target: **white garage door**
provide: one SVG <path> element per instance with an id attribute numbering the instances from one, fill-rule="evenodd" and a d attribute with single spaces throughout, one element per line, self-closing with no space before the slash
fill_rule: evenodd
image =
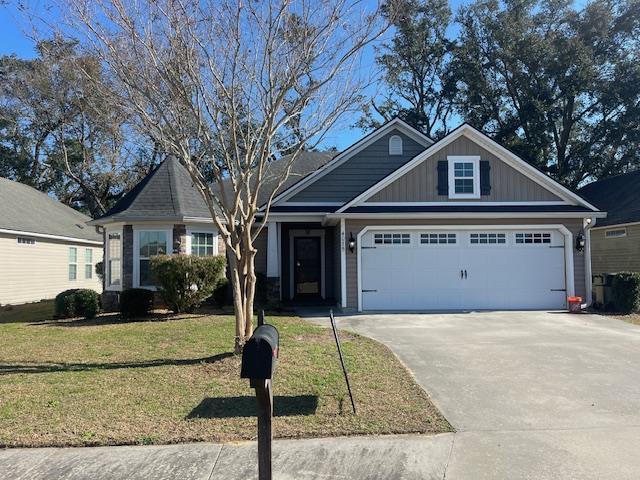
<path id="1" fill-rule="evenodd" d="M 363 235 L 361 242 L 361 309 L 366 310 L 445 310 L 468 309 L 560 309 L 566 307 L 564 237 L 558 230 L 487 231 L 481 230 L 398 230 L 369 231 Z"/>

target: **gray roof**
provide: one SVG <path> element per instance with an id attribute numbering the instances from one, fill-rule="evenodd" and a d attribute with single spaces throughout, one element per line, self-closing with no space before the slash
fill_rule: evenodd
<path id="1" fill-rule="evenodd" d="M 186 217 L 209 218 L 211 213 L 201 195 L 196 189 L 186 168 L 175 157 L 169 157 L 157 167 L 124 196 L 104 215 L 94 222 L 100 224 L 112 221 L 153 220 L 180 220 Z M 284 190 L 327 163 L 335 154 L 314 152 L 301 152 L 293 166 L 289 176 L 278 192 Z M 277 160 L 270 163 L 265 177 L 266 181 L 260 192 L 258 204 L 262 205 L 266 200 L 278 176 L 286 166 L 286 161 Z"/>
<path id="2" fill-rule="evenodd" d="M 0 228 L 38 234 L 44 234 L 99 241 L 103 240 L 101 235 L 97 234 L 94 228 L 86 224 L 91 218 L 59 202 L 45 194 L 29 186 L 0 177 Z"/>
<path id="3" fill-rule="evenodd" d="M 586 199 L 600 209 L 608 212 L 607 218 L 598 220 L 596 226 L 600 226 L 613 225 L 636 222 L 640 222 L 640 169 L 632 172 L 611 177 L 589 184 L 579 190 L 577 193 Z"/>

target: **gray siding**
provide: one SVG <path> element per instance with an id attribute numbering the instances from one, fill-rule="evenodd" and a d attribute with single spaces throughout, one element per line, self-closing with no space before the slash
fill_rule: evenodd
<path id="1" fill-rule="evenodd" d="M 445 195 L 437 195 L 437 161 L 446 160 L 448 155 L 477 155 L 490 163 L 491 195 L 483 196 L 478 201 L 560 201 L 560 198 L 502 161 L 497 157 L 466 137 L 460 137 L 448 145 L 437 151 L 423 162 L 367 200 L 369 202 L 415 202 L 470 201 L 466 199 L 450 199 Z"/>
<path id="2" fill-rule="evenodd" d="M 476 221 L 451 219 L 447 220 L 414 220 L 402 219 L 364 220 L 348 220 L 346 224 L 346 232 L 353 232 L 354 238 L 365 226 L 374 225 L 473 225 L 506 225 L 529 224 L 535 225 L 556 224 L 563 224 L 575 235 L 582 230 L 582 219 L 497 219 L 493 220 L 485 219 Z M 353 309 L 357 308 L 357 253 L 347 252 L 346 262 L 347 266 L 347 308 Z M 578 252 L 572 247 L 574 255 L 574 277 L 576 294 L 585 297 L 585 269 L 584 254 Z"/>
<path id="3" fill-rule="evenodd" d="M 261 274 L 266 275 L 267 271 L 267 246 L 268 232 L 266 226 L 260 233 L 254 242 L 254 245 L 257 250 L 255 261 L 255 272 Z"/>
<path id="4" fill-rule="evenodd" d="M 426 148 L 395 129 L 349 159 L 343 164 L 328 173 L 289 199 L 289 201 L 296 202 L 327 201 L 345 202 L 353 198 L 382 179 L 417 155 Z M 388 150 L 389 137 L 393 135 L 400 135 L 403 140 L 403 155 L 389 155 Z"/>
<path id="5" fill-rule="evenodd" d="M 640 225 L 628 225 L 625 227 L 610 227 L 606 229 L 595 229 L 591 231 L 592 261 L 592 274 L 613 273 L 624 271 L 631 271 L 640 272 Z M 627 234 L 625 237 L 615 238 L 605 238 L 605 230 L 626 228 Z"/>

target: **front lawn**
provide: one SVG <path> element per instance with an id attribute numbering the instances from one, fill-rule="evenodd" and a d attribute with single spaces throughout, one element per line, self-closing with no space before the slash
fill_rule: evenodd
<path id="1" fill-rule="evenodd" d="M 41 316 L 43 307 L 26 306 L 0 312 L 0 446 L 49 446 L 170 443 L 200 441 L 220 442 L 255 438 L 254 397 L 247 381 L 239 378 L 240 358 L 231 354 L 234 326 L 232 317 L 208 315 L 165 316 L 153 321 L 122 323 L 115 316 L 104 316 L 92 321 L 51 321 L 27 316 L 36 310 Z M 370 339 L 343 332 L 341 338 L 358 410 L 357 417 L 352 414 L 331 330 L 311 325 L 295 317 L 268 317 L 280 330 L 281 352 L 274 383 L 275 405 L 274 434 L 278 437 L 292 437 L 450 431 L 450 427 L 396 357 L 384 346 Z M 19 315 L 20 308 L 24 308 L 24 318 Z"/>

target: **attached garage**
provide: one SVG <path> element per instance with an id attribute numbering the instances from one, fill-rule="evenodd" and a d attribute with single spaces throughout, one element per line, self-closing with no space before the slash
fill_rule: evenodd
<path id="1" fill-rule="evenodd" d="M 473 226 L 469 228 L 452 226 L 436 227 L 376 227 L 366 228 L 360 232 L 358 245 L 359 303 L 359 310 L 398 310 L 523 309 L 566 309 L 566 296 L 573 293 L 573 262 L 571 252 L 571 233 L 562 226 L 539 226 L 487 227 Z"/>

